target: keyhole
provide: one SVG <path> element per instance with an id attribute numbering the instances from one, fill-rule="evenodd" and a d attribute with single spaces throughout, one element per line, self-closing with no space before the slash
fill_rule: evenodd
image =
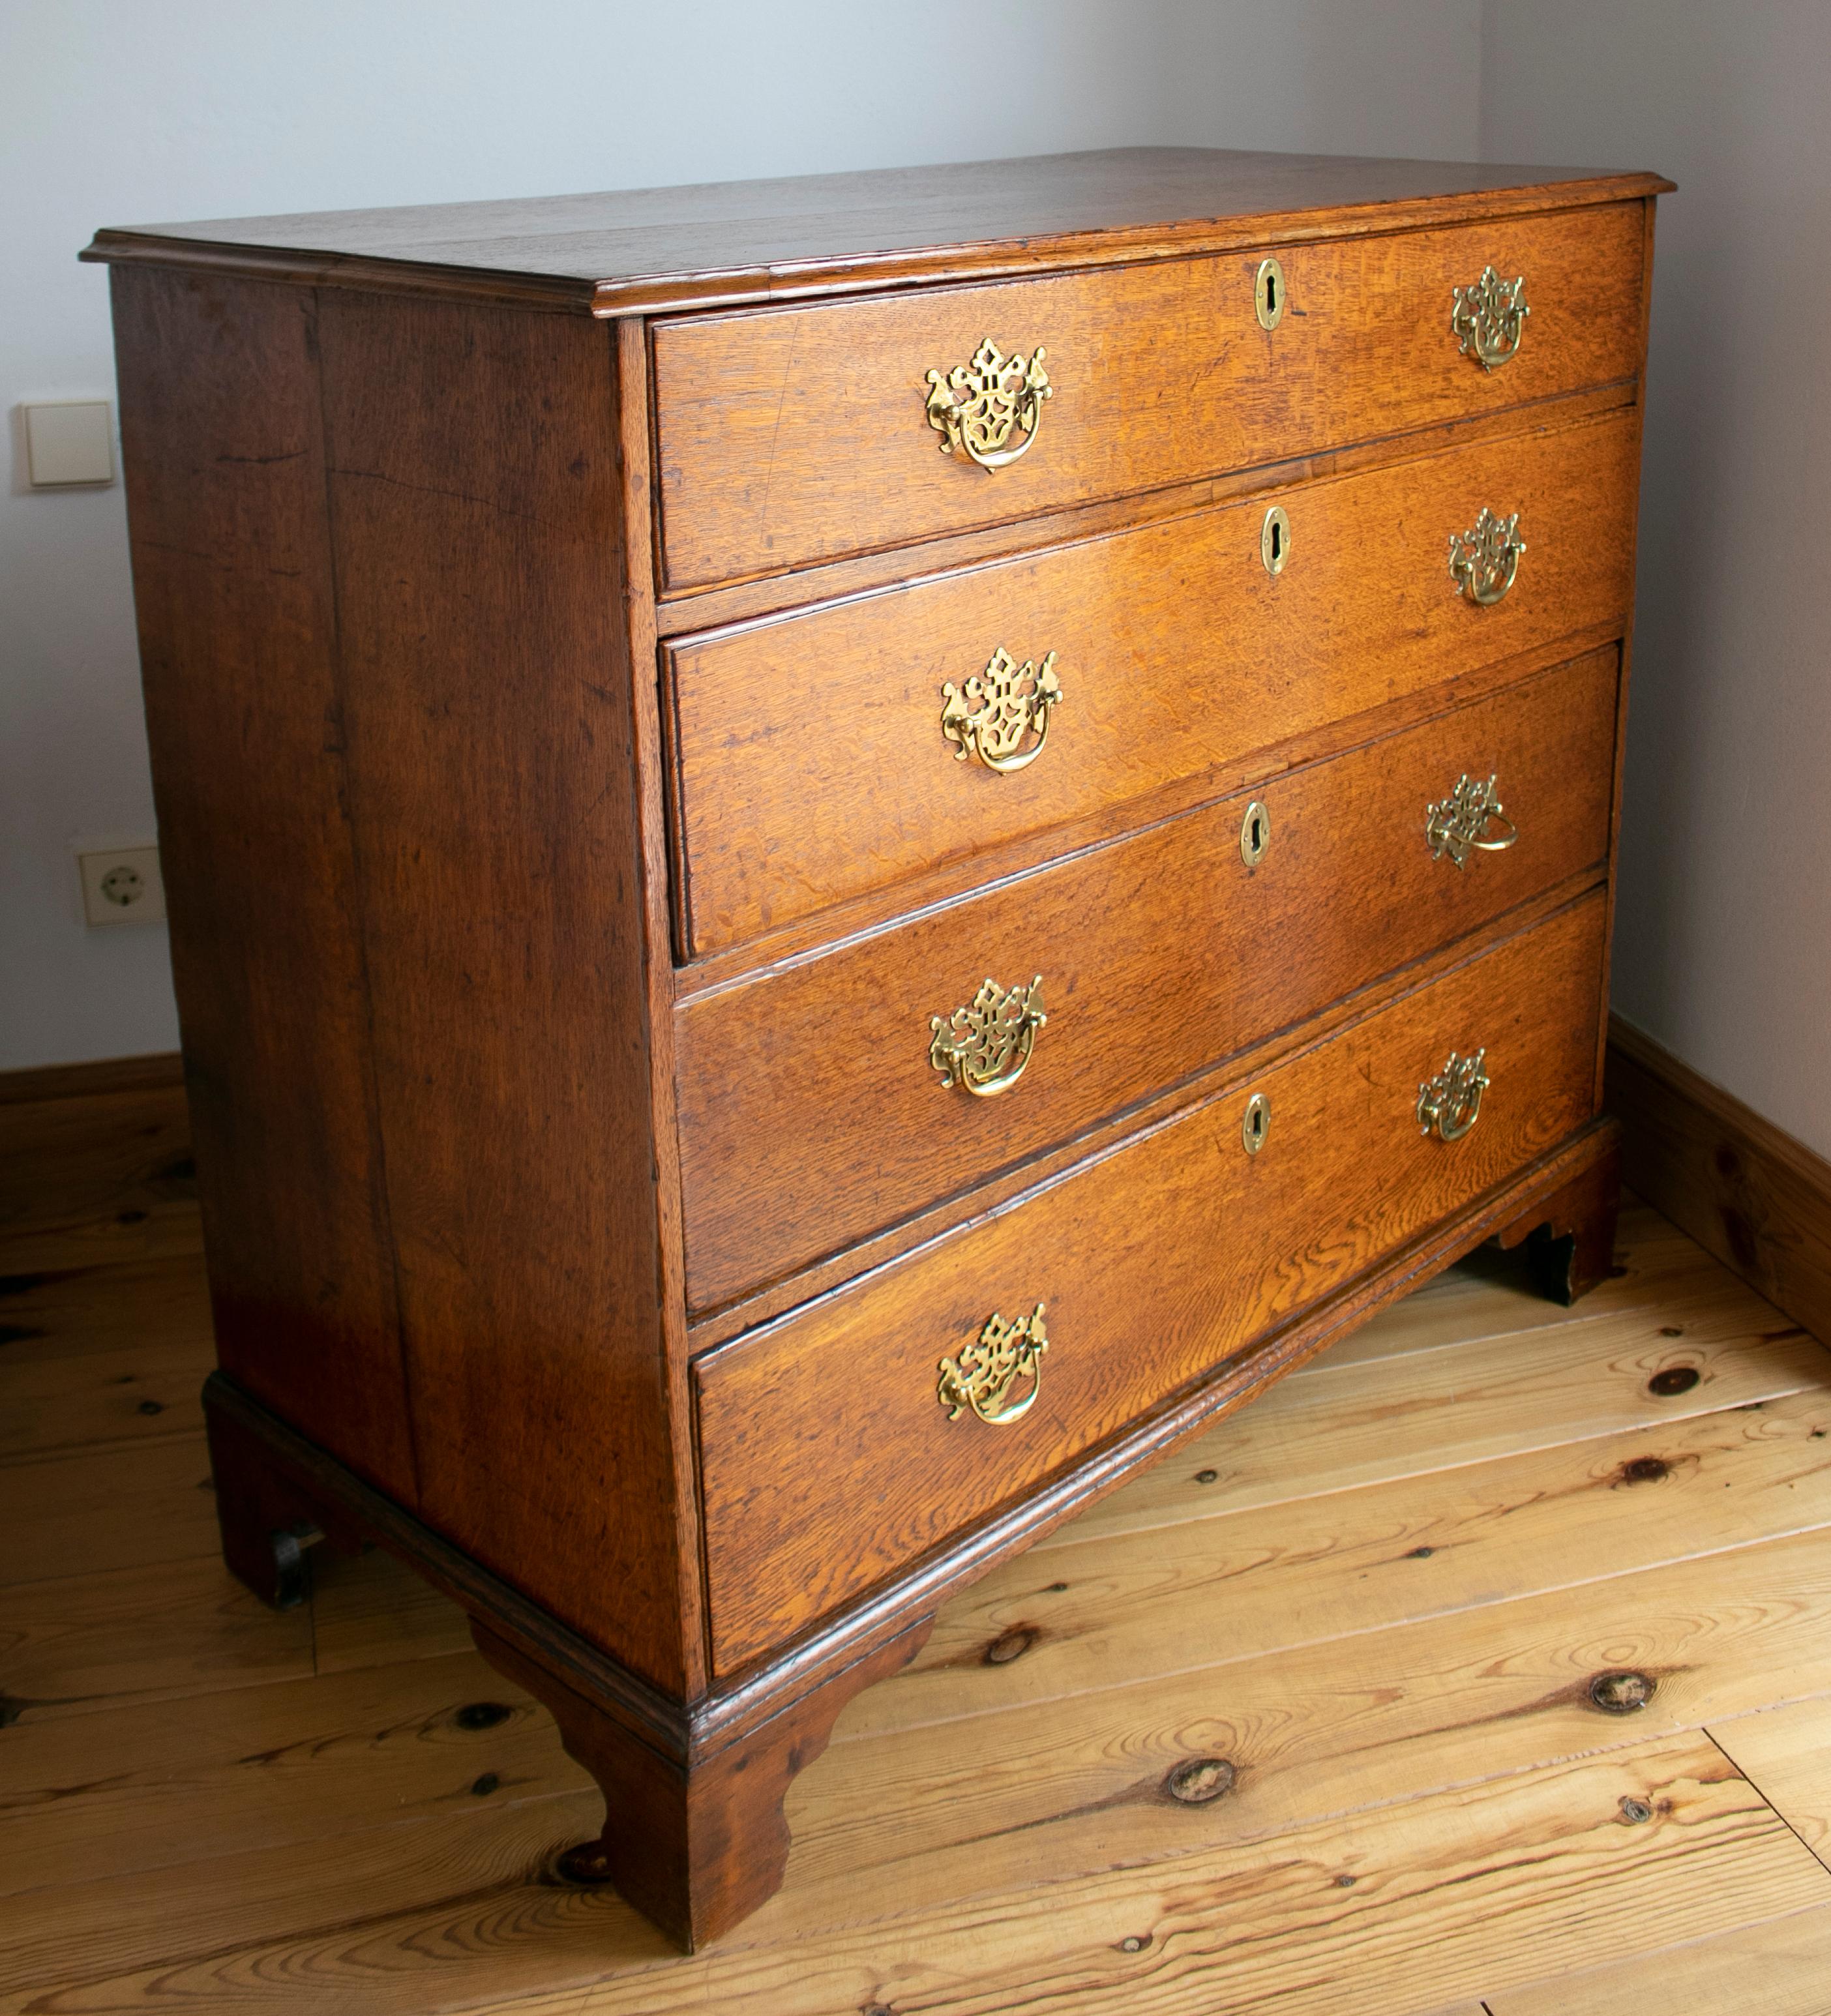
<path id="1" fill-rule="evenodd" d="M 1263 1094 L 1254 1094 L 1249 1100 L 1242 1123 L 1242 1137 L 1244 1147 L 1249 1154 L 1256 1154 L 1263 1147 L 1269 1131 L 1270 1114 L 1269 1103 Z"/>
<path id="2" fill-rule="evenodd" d="M 1267 511 L 1261 527 L 1261 558 L 1267 573 L 1275 577 L 1281 573 L 1287 563 L 1290 547 L 1290 525 L 1287 514 L 1281 507 L 1274 506 Z"/>
<path id="3" fill-rule="evenodd" d="M 1255 801 L 1249 804 L 1243 817 L 1240 837 L 1240 850 L 1242 860 L 1249 867 L 1256 866 L 1263 859 L 1269 844 L 1270 824 L 1268 811 L 1262 801 Z"/>
<path id="4" fill-rule="evenodd" d="M 1268 332 L 1275 329 L 1282 319 L 1288 290 L 1280 263 L 1274 257 L 1263 261 L 1258 269 L 1255 283 L 1255 304 L 1256 316 L 1260 326 Z"/>

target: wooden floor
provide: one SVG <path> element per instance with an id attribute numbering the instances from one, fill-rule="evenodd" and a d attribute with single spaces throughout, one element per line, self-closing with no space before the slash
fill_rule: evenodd
<path id="1" fill-rule="evenodd" d="M 989 2016 L 989 2012 L 1510 2016 L 1822 2016 L 1831 2009 L 1831 1359 L 1649 1211 L 1624 1218 L 1619 1276 L 1571 1312 L 1536 1301 L 1501 1255 L 1460 1268 L 950 1607 L 916 1666 L 856 1701 L 790 1798 L 796 1845 L 782 1895 L 711 1953 L 682 1960 L 611 1893 L 568 1888 L 550 1874 L 555 1851 L 593 1829 L 594 1804 L 545 1716 L 467 1651 L 458 1614 L 379 1555 L 330 1568 L 310 1610 L 267 1614 L 218 1565 L 196 1395 L 211 1348 L 181 1103 L 169 1090 L 0 1107 L 0 2011 L 518 2010 L 551 2016 Z"/>

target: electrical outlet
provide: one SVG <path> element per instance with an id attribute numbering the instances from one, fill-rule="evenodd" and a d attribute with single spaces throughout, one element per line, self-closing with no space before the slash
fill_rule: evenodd
<path id="1" fill-rule="evenodd" d="M 157 845 L 142 845 L 77 851 L 85 920 L 91 927 L 162 922 L 166 917 L 165 898 Z"/>

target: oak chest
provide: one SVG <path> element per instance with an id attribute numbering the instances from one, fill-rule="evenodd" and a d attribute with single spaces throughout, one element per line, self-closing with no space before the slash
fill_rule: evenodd
<path id="1" fill-rule="evenodd" d="M 690 1944 L 735 1923 L 782 1879 L 782 1793 L 856 1689 L 911 1659 L 948 1593 L 1483 1240 L 1524 1244 L 1550 1292 L 1578 1294 L 1609 1265 L 1617 1165 L 1599 1092 L 1656 178 L 1142 149 L 802 182 L 103 232 L 87 256 L 110 261 L 146 701 L 221 1364 L 206 1393 L 226 1557 L 270 1601 L 299 1600 L 315 1545 L 392 1548 L 465 1606 L 485 1655 L 542 1699 L 607 1797 L 606 1831 L 568 1858 Z"/>

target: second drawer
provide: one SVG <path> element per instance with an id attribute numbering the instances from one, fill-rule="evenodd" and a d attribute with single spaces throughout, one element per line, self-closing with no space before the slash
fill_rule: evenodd
<path id="1" fill-rule="evenodd" d="M 847 1246 L 1187 1078 L 1604 859 L 1609 831 L 1618 653 L 1613 646 L 1397 735 L 1075 857 L 867 939 L 684 1003 L 677 1013 L 679 1113 L 688 1302 L 701 1312 Z M 1045 1023 L 1018 1030 L 1000 1069 L 997 1033 L 975 1055 L 972 1003 L 988 979 L 1013 1024 L 1039 1006 Z M 1454 826 L 1455 787 L 1466 772 L 1462 826 L 1487 845 L 1428 832 L 1432 805 Z M 1493 775 L 1504 816 L 1483 820 L 1472 796 Z M 935 1039 L 958 1033 L 968 1048 L 957 1068 Z"/>
<path id="2" fill-rule="evenodd" d="M 670 644 L 667 650 L 682 941 L 696 958 L 997 845 L 1103 812 L 1390 701 L 1600 625 L 1624 625 L 1631 603 L 1639 416 L 1631 410 L 1289 488 L 1124 532 Z M 1495 533 L 1515 516 L 1524 550 L 1472 599 L 1451 574 L 1450 542 L 1484 523 Z M 1033 681 L 1050 659 L 1060 701 L 1037 699 Z"/>

